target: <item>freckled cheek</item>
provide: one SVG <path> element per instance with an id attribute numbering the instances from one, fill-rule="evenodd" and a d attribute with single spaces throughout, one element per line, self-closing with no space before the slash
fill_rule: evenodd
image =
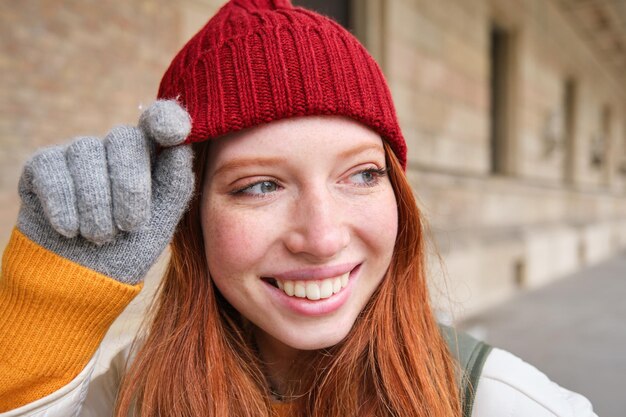
<path id="1" fill-rule="evenodd" d="M 259 219 L 252 216 L 238 216 L 236 212 L 218 209 L 210 211 L 203 221 L 204 238 L 208 263 L 212 274 L 223 278 L 240 279 L 247 273 L 257 272 L 258 263 L 263 259 L 268 249 L 269 234 L 265 230 L 266 226 Z"/>
<path id="2" fill-rule="evenodd" d="M 395 245 L 397 234 L 398 225 L 397 218 L 397 213 L 395 211 L 388 213 L 388 216 L 379 223 L 378 234 L 374 236 L 377 240 L 376 244 L 379 249 L 390 262 Z"/>
<path id="3" fill-rule="evenodd" d="M 395 244 L 398 227 L 398 222 L 397 207 L 395 197 L 391 194 L 372 202 L 366 206 L 356 208 L 350 217 L 356 220 L 354 224 L 356 224 L 361 235 L 367 242 L 370 247 L 376 248 L 376 250 L 391 253 Z"/>

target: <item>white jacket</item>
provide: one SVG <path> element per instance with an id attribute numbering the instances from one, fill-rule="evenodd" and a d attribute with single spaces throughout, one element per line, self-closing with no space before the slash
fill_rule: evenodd
<path id="1" fill-rule="evenodd" d="M 589 401 L 584 397 L 560 387 L 535 368 L 508 352 L 493 348 L 486 361 L 477 388 L 472 417 L 597 417 Z M 103 345 L 81 373 L 68 384 L 54 393 L 34 402 L 5 413 L 0 413 L 0 417 L 26 416 L 47 417 L 107 417 L 112 415 L 114 404 L 122 373 L 129 351 L 130 344 L 121 340 Z"/>

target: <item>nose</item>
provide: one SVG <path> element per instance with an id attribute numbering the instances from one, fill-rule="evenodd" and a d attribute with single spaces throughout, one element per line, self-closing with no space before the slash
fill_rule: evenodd
<path id="1" fill-rule="evenodd" d="M 328 260 L 339 254 L 350 243 L 350 232 L 341 205 L 336 201 L 328 190 L 322 187 L 318 190 L 314 190 L 300 195 L 298 199 L 294 201 L 292 207 L 291 224 L 284 240 L 288 250 L 295 254 L 303 254 L 315 260 Z"/>

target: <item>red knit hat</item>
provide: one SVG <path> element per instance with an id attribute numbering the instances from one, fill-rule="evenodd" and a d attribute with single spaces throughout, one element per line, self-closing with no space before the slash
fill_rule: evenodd
<path id="1" fill-rule="evenodd" d="M 231 132 L 284 118 L 307 115 L 343 115 L 354 119 L 377 131 L 391 146 L 402 165 L 406 168 L 406 145 L 399 126 L 390 93 L 382 72 L 374 60 L 356 38 L 334 21 L 308 10 L 292 6 L 288 0 L 231 0 L 178 52 L 161 80 L 158 98 L 176 98 L 190 113 L 192 120 L 192 130 L 186 142 L 204 141 Z"/>

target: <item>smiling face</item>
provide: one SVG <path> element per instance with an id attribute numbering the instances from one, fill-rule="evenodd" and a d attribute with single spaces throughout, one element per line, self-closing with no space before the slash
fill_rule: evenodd
<path id="1" fill-rule="evenodd" d="M 258 339 L 270 339 L 290 348 L 307 350 L 333 346 L 343 339 L 383 278 L 391 260 L 397 231 L 397 208 L 393 190 L 385 170 L 385 154 L 380 136 L 368 128 L 350 119 L 334 116 L 311 116 L 277 121 L 230 135 L 211 144 L 201 203 L 202 227 L 210 276 L 226 300 L 254 325 Z"/>

